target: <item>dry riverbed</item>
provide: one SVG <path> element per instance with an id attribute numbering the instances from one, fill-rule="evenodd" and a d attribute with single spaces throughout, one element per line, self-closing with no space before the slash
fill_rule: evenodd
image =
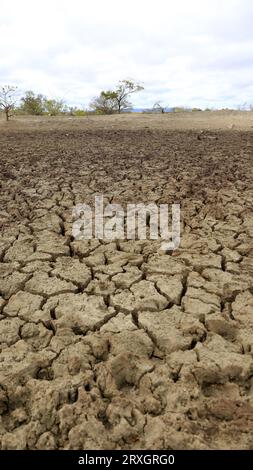
<path id="1" fill-rule="evenodd" d="M 79 119 L 17 119 L 7 124 L 0 122 L 0 180 L 1 184 L 0 293 L 0 441 L 2 449 L 194 449 L 253 449 L 253 127 L 253 113 L 187 113 L 187 115 L 98 117 Z M 164 253 L 159 250 L 160 242 L 148 240 L 99 240 L 75 241 L 72 236 L 72 208 L 79 203 L 92 203 L 95 194 L 103 194 L 106 200 L 124 205 L 129 202 L 181 203 L 181 245 L 175 252 Z"/>

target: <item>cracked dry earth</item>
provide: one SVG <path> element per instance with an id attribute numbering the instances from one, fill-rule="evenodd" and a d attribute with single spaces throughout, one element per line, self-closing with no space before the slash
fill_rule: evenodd
<path id="1" fill-rule="evenodd" d="M 220 129 L 213 130 L 173 129 L 139 122 L 136 127 L 123 118 L 118 121 L 104 119 L 49 121 L 2 124 L 0 138 L 1 165 L 0 318 L 0 408 L 1 412 L 0 439 L 2 449 L 253 449 L 253 221 L 252 204 L 253 200 L 252 131 Z M 177 251 L 166 253 L 159 251 L 160 241 L 95 241 L 74 241 L 71 234 L 73 204 L 91 202 L 97 193 L 106 195 L 108 201 L 124 205 L 129 202 L 181 203 L 181 245 Z"/>

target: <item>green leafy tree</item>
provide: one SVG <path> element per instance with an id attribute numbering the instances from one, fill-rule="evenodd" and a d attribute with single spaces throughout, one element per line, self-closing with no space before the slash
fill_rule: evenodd
<path id="1" fill-rule="evenodd" d="M 131 104 L 128 100 L 130 95 L 143 90 L 144 88 L 141 84 L 137 83 L 132 80 L 127 80 L 127 79 L 119 82 L 115 92 L 116 94 L 116 98 L 115 98 L 117 105 L 117 112 L 120 113 L 131 106 Z"/>
<path id="2" fill-rule="evenodd" d="M 93 100 L 90 104 L 90 108 L 94 111 L 99 114 L 112 114 L 116 112 L 117 110 L 117 103 L 116 99 L 117 97 L 117 93 L 109 90 L 110 91 L 102 91 L 99 96 L 99 97 L 93 99 Z"/>
<path id="3" fill-rule="evenodd" d="M 18 87 L 6 85 L 8 86 L 2 86 L 0 89 L 0 109 L 4 112 L 6 117 L 6 121 L 10 121 L 9 120 L 15 107 L 16 101 L 16 94 L 17 88 Z"/>
<path id="4" fill-rule="evenodd" d="M 45 112 L 47 113 L 51 116 L 55 116 L 65 112 L 65 105 L 63 101 L 63 100 L 50 99 L 46 99 L 44 100 L 44 104 Z"/>
<path id="5" fill-rule="evenodd" d="M 120 113 L 124 111 L 132 106 L 128 100 L 129 96 L 144 89 L 143 86 L 137 83 L 132 80 L 121 80 L 115 90 L 102 91 L 98 97 L 94 98 L 90 105 L 91 109 L 100 114 L 112 114 L 116 112 Z"/>
<path id="6" fill-rule="evenodd" d="M 41 94 L 36 94 L 32 91 L 26 91 L 25 96 L 21 98 L 21 107 L 20 105 L 21 110 L 28 114 L 33 115 L 41 115 L 44 113 L 45 109 L 45 97 Z"/>

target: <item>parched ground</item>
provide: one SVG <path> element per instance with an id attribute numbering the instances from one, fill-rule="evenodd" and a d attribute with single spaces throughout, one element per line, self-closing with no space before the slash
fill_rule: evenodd
<path id="1" fill-rule="evenodd" d="M 19 119 L 9 123 L 0 122 L 1 222 L 0 255 L 0 412 L 0 440 L 2 449 L 200 449 L 253 449 L 253 113 L 190 113 L 186 115 L 98 117 L 79 119 Z M 159 241 L 75 241 L 71 235 L 72 209 L 75 204 L 92 202 L 97 193 L 104 194 L 107 201 L 125 204 L 129 202 L 181 203 L 181 245 L 177 251 L 166 253 L 159 251 Z"/>

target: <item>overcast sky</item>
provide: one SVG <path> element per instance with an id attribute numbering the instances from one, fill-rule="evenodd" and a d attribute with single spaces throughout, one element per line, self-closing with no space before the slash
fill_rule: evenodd
<path id="1" fill-rule="evenodd" d="M 135 95 L 132 100 L 135 107 L 148 107 L 159 101 L 168 106 L 180 105 L 210 107 L 234 106 L 240 103 L 253 103 L 253 0 L 60 0 L 0 0 L 0 84 L 16 84 L 22 91 L 31 89 L 51 97 L 62 98 L 69 104 L 87 107 L 91 99 L 103 89 L 113 88 L 119 79 L 133 78 L 144 83 L 145 91 Z"/>

